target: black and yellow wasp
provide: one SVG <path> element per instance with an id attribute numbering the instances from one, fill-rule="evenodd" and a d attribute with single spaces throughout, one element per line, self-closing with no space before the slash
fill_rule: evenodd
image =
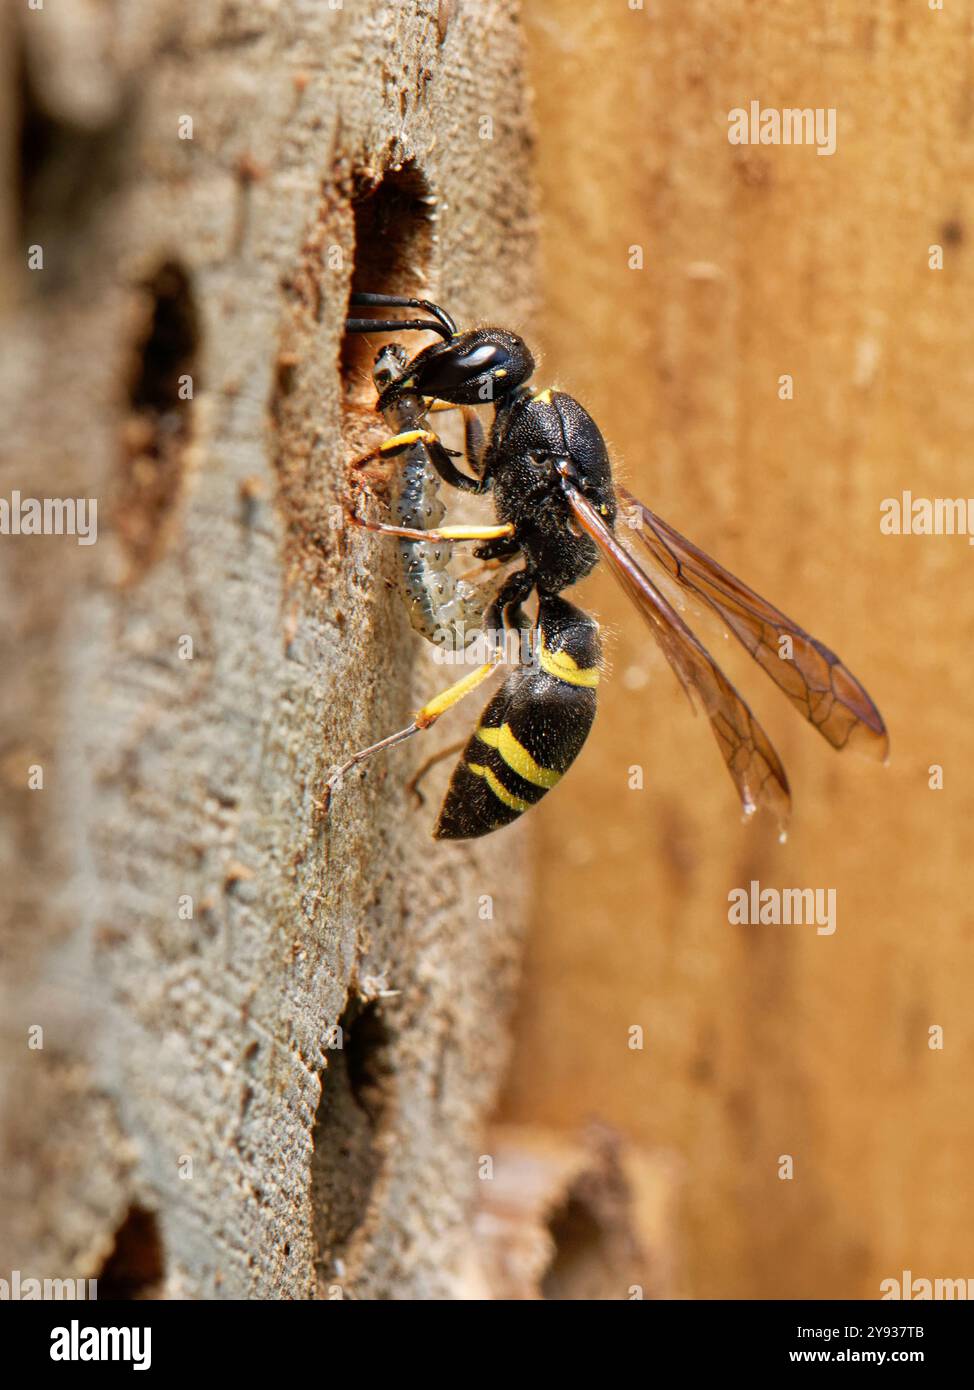
<path id="1" fill-rule="evenodd" d="M 414 624 L 428 637 L 450 544 L 479 540 L 475 555 L 484 562 L 521 562 L 476 609 L 477 620 L 496 642 L 490 659 L 424 706 L 409 726 L 349 758 L 330 778 L 327 797 L 356 763 L 427 728 L 496 669 L 499 637 L 512 629 L 530 633 L 530 658 L 519 663 L 487 705 L 453 773 L 433 834 L 438 838 L 461 839 L 484 835 L 518 818 L 560 780 L 580 751 L 594 719 L 602 658 L 597 623 L 560 595 L 604 558 L 635 603 L 691 699 L 695 696 L 707 715 L 746 814 L 768 807 L 784 827 L 791 804 L 787 778 L 777 752 L 746 703 L 620 536 L 627 535 L 662 574 L 718 616 L 801 713 L 838 750 L 858 741 L 885 759 L 889 744 L 884 722 L 868 694 L 837 656 L 614 482 L 607 448 L 597 425 L 577 401 L 557 389 L 532 390 L 533 357 L 522 339 L 508 330 L 488 326 L 461 332 L 445 310 L 424 299 L 356 292 L 352 305 L 421 310 L 427 318 L 348 318 L 348 332 L 434 331 L 443 339 L 408 360 L 401 348 L 380 350 L 374 375 L 379 395 L 376 406 L 396 432 L 362 460 L 395 456 L 412 482 L 393 524 L 362 523 L 400 540 L 407 597 L 426 614 Z M 493 495 L 498 525 L 424 528 L 413 523 L 434 513 L 432 497 L 441 482 L 459 490 Z M 450 407 L 464 409 L 468 473 L 460 470 L 429 424 L 429 414 Z M 470 407 L 492 402 L 495 416 L 486 442 Z M 626 527 L 615 528 L 620 501 L 629 513 Z M 535 592 L 537 615 L 529 617 L 522 606 Z"/>

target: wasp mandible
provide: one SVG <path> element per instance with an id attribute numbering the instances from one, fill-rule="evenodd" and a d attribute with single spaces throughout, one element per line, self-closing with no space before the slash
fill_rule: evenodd
<path id="1" fill-rule="evenodd" d="M 520 631 L 532 634 L 534 659 L 521 662 L 489 701 L 455 768 L 433 832 L 436 838 L 461 839 L 482 836 L 518 818 L 560 780 L 580 751 L 594 720 L 602 654 L 595 620 L 560 596 L 604 559 L 634 602 L 688 695 L 706 713 L 746 815 L 767 807 L 784 829 L 791 805 L 787 775 L 773 745 L 750 708 L 644 567 L 644 560 L 715 614 L 804 716 L 838 750 L 855 741 L 885 760 L 889 741 L 882 717 L 867 692 L 836 655 L 613 481 L 607 448 L 596 423 L 573 397 L 554 388 L 532 389 L 534 361 L 525 341 L 509 330 L 489 326 L 460 331 L 449 313 L 426 299 L 354 292 L 352 306 L 421 310 L 424 318 L 348 318 L 347 332 L 434 331 L 442 339 L 409 359 L 398 345 L 380 350 L 373 373 L 380 411 L 394 433 L 363 459 L 406 456 L 402 475 L 413 487 L 398 486 L 397 524 L 361 523 L 399 539 L 407 593 L 426 617 L 413 625 L 429 638 L 445 546 L 471 540 L 479 542 L 473 554 L 483 562 L 523 563 L 500 580 L 481 604 L 464 592 L 461 607 L 490 634 Z M 427 728 L 493 672 L 501 655 L 494 649 L 490 659 L 425 705 L 408 727 L 350 757 L 329 779 L 327 798 L 349 768 Z M 497 526 L 416 526 L 410 522 L 444 515 L 433 499 L 439 482 L 469 493 L 492 493 Z M 460 407 L 465 417 L 464 473 L 429 424 L 430 413 Z M 492 402 L 495 415 L 486 441 L 469 407 Z M 633 530 L 615 527 L 620 500 L 639 523 Z M 537 614 L 530 618 L 522 605 L 536 593 Z"/>

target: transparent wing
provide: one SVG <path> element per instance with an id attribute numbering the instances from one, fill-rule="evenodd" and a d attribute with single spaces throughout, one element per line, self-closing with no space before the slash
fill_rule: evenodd
<path id="1" fill-rule="evenodd" d="M 665 573 L 714 612 L 788 698 L 792 704 L 837 750 L 853 744 L 885 760 L 889 750 L 888 733 L 878 709 L 862 685 L 843 664 L 838 656 L 666 523 L 626 490 L 616 489 L 623 501 L 635 510 L 638 527 L 619 526 L 621 536 L 633 536 Z"/>
<path id="2" fill-rule="evenodd" d="M 725 764 L 736 786 L 745 813 L 752 813 L 760 807 L 770 809 L 784 829 L 790 809 L 790 797 L 786 773 L 775 749 L 745 701 L 640 565 L 625 549 L 589 501 L 572 486 L 566 485 L 566 496 L 578 524 L 594 540 L 611 569 L 641 613 L 692 702 L 697 700 L 707 714 Z"/>

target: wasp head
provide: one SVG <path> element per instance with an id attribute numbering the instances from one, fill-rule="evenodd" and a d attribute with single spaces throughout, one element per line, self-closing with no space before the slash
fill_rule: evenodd
<path id="1" fill-rule="evenodd" d="M 534 361 L 523 340 L 509 331 L 497 328 L 480 328 L 457 334 L 448 340 L 425 349 L 412 360 L 406 373 L 381 391 L 377 409 L 384 410 L 406 393 L 411 392 L 459 404 L 477 405 L 501 399 L 526 381 L 534 371 Z"/>

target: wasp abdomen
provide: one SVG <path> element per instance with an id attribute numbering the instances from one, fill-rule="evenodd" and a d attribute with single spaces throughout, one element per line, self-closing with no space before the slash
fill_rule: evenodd
<path id="1" fill-rule="evenodd" d="M 454 772 L 433 834 L 440 839 L 464 839 L 484 835 L 516 819 L 555 786 L 580 752 L 594 720 L 601 659 L 596 621 L 562 599 L 548 595 L 539 601 L 537 646 L 532 664 L 519 666 L 490 701 Z"/>

